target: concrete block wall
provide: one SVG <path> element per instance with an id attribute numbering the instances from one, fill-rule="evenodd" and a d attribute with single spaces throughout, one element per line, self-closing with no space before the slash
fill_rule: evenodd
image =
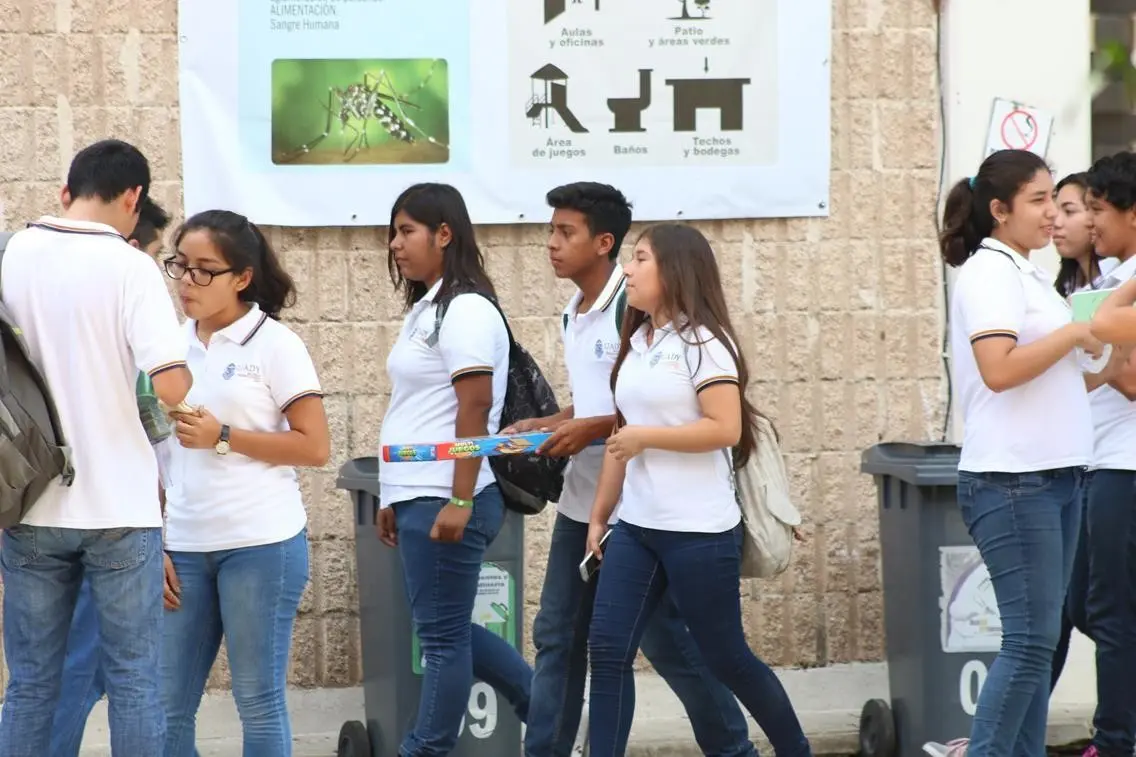
<path id="1" fill-rule="evenodd" d="M 935 61 L 935 16 L 926 0 L 834 0 L 831 218 L 796 220 L 741 220 L 698 224 L 714 243 L 755 380 L 751 395 L 782 431 L 796 498 L 806 517 L 808 537 L 789 572 L 778 581 L 743 586 L 745 625 L 754 648 L 772 664 L 817 666 L 835 662 L 881 659 L 883 639 L 877 520 L 872 482 L 857 472 L 859 451 L 881 439 L 935 439 L 942 433 L 945 395 L 941 358 L 941 272 L 935 247 L 934 215 L 940 158 Z M 153 162 L 156 198 L 171 209 L 181 209 L 176 0 L 0 0 L 0 227 L 13 228 L 55 207 L 71 154 L 91 141 L 114 135 L 137 143 Z M 375 454 L 378 427 L 389 393 L 383 362 L 401 321 L 386 269 L 385 228 L 270 229 L 270 234 L 300 286 L 299 303 L 286 317 L 306 340 L 324 381 L 333 440 L 333 463 L 302 475 L 311 522 L 313 574 L 296 628 L 291 681 L 300 686 L 346 686 L 360 679 L 351 514 L 346 496 L 333 488 L 337 468 L 348 457 Z M 482 226 L 478 234 L 517 334 L 564 393 L 565 375 L 559 357 L 558 314 L 571 289 L 554 278 L 545 258 L 543 226 Z M 538 517 L 528 523 L 526 624 L 535 612 L 551 518 Z M 211 683 L 225 686 L 228 667 L 220 660 Z"/>

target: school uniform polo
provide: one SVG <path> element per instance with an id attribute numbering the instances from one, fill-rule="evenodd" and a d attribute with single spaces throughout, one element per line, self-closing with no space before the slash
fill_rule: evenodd
<path id="1" fill-rule="evenodd" d="M 1113 387 L 1106 384 L 1099 387 L 1088 395 L 1094 431 L 1094 442 L 1092 468 L 1136 471 L 1136 405 Z M 1097 290 L 1118 287 L 1136 275 L 1136 256 L 1102 274 L 1094 285 Z"/>
<path id="2" fill-rule="evenodd" d="M 506 388 L 509 359 L 509 340 L 503 319 L 493 303 L 479 294 L 461 294 L 449 301 L 440 330 L 436 330 L 436 297 L 441 286 L 440 280 L 411 308 L 385 363 L 392 388 L 390 402 L 380 430 L 380 445 L 443 442 L 455 440 L 458 403 L 453 381 L 476 374 L 492 374 L 492 399 L 487 425 L 489 435 L 498 432 Z M 380 463 L 380 507 L 421 497 L 451 498 L 455 462 L 451 461 Z M 496 481 L 487 459 L 483 457 L 475 488 L 475 494 Z"/>
<path id="3" fill-rule="evenodd" d="M 726 347 L 706 329 L 676 331 L 671 324 L 657 330 L 650 346 L 646 339 L 646 323 L 631 336 L 629 352 L 619 371 L 614 400 L 629 426 L 682 426 L 703 419 L 698 394 L 705 389 L 723 382 L 738 384 L 738 368 Z M 647 448 L 627 463 L 619 519 L 640 527 L 679 532 L 719 533 L 730 530 L 740 522 L 741 513 L 735 497 L 731 456 L 725 448 L 701 453 L 686 453 Z"/>
<path id="4" fill-rule="evenodd" d="M 175 442 L 173 449 L 173 485 L 167 492 L 166 546 L 170 551 L 207 552 L 279 543 L 295 536 L 305 527 L 307 520 L 295 468 L 252 459 L 233 450 L 222 456 L 213 449 L 188 449 Z M 285 412 L 300 398 L 323 395 L 309 350 L 297 334 L 253 305 L 243 317 L 212 335 L 207 346 L 197 336 L 196 321 L 186 320 L 185 327 L 190 371 L 194 379 L 187 403 L 204 406 L 219 422 L 244 431 L 277 433 L 289 430 Z"/>
<path id="5" fill-rule="evenodd" d="M 1073 349 L 1037 378 L 997 394 L 985 385 L 979 372 L 972 345 L 982 339 L 998 336 L 1012 337 L 1021 347 L 1037 340 L 1070 323 L 1072 316 L 1069 306 L 1052 285 L 1052 277 L 1012 249 L 994 239 L 986 237 L 977 251 L 960 267 L 951 301 L 949 324 L 953 380 L 965 430 L 959 469 L 968 472 L 1028 472 L 1089 465 L 1092 456 L 1093 432 L 1083 375 Z"/>
<path id="6" fill-rule="evenodd" d="M 158 470 L 153 451 L 139 418 L 135 386 L 139 370 L 151 376 L 186 364 L 186 349 L 177 315 L 159 269 L 147 254 L 128 244 L 118 232 L 105 224 L 44 216 L 11 238 L 3 258 L 2 299 L 23 331 L 32 361 L 41 369 L 54 400 L 65 437 L 71 447 L 76 480 L 69 488 L 53 481 L 22 522 L 27 525 L 73 529 L 159 528 L 162 522 L 157 489 Z"/>
<path id="7" fill-rule="evenodd" d="M 589 310 L 580 314 L 577 309 L 584 294 L 578 290 L 569 301 L 562 314 L 562 334 L 564 359 L 568 374 L 575 418 L 615 415 L 614 399 L 610 383 L 611 371 L 619 350 L 620 336 L 616 323 L 618 317 L 616 303 L 625 286 L 625 276 L 621 267 L 616 265 L 607 283 Z M 564 475 L 564 485 L 557 511 L 575 522 L 585 523 L 589 522 L 604 454 L 603 446 L 588 446 L 571 459 Z"/>

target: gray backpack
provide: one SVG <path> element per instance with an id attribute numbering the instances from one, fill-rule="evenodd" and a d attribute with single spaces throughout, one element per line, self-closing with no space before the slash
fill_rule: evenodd
<path id="1" fill-rule="evenodd" d="M 64 486 L 70 486 L 74 479 L 74 472 L 55 404 L 43 375 L 32 361 L 21 329 L 16 323 L 10 310 L 0 300 L 0 529 L 18 525 L 35 504 L 49 484 L 58 478 Z M 0 267 L 7 244 L 14 233 L 0 233 Z"/>

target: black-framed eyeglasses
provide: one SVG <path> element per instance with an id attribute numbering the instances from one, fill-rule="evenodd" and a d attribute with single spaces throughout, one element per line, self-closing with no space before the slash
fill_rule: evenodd
<path id="1" fill-rule="evenodd" d="M 209 286 L 216 276 L 234 272 L 233 268 L 215 271 L 196 267 L 191 267 L 180 261 L 171 258 L 163 261 L 164 269 L 168 277 L 174 280 L 181 280 L 188 273 L 193 283 L 198 286 Z"/>

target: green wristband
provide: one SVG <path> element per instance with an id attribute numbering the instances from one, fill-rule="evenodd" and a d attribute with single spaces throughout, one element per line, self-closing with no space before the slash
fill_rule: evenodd
<path id="1" fill-rule="evenodd" d="M 467 509 L 472 508 L 474 504 L 472 500 L 467 500 L 456 497 L 451 497 L 448 503 L 455 506 L 455 507 Z"/>

